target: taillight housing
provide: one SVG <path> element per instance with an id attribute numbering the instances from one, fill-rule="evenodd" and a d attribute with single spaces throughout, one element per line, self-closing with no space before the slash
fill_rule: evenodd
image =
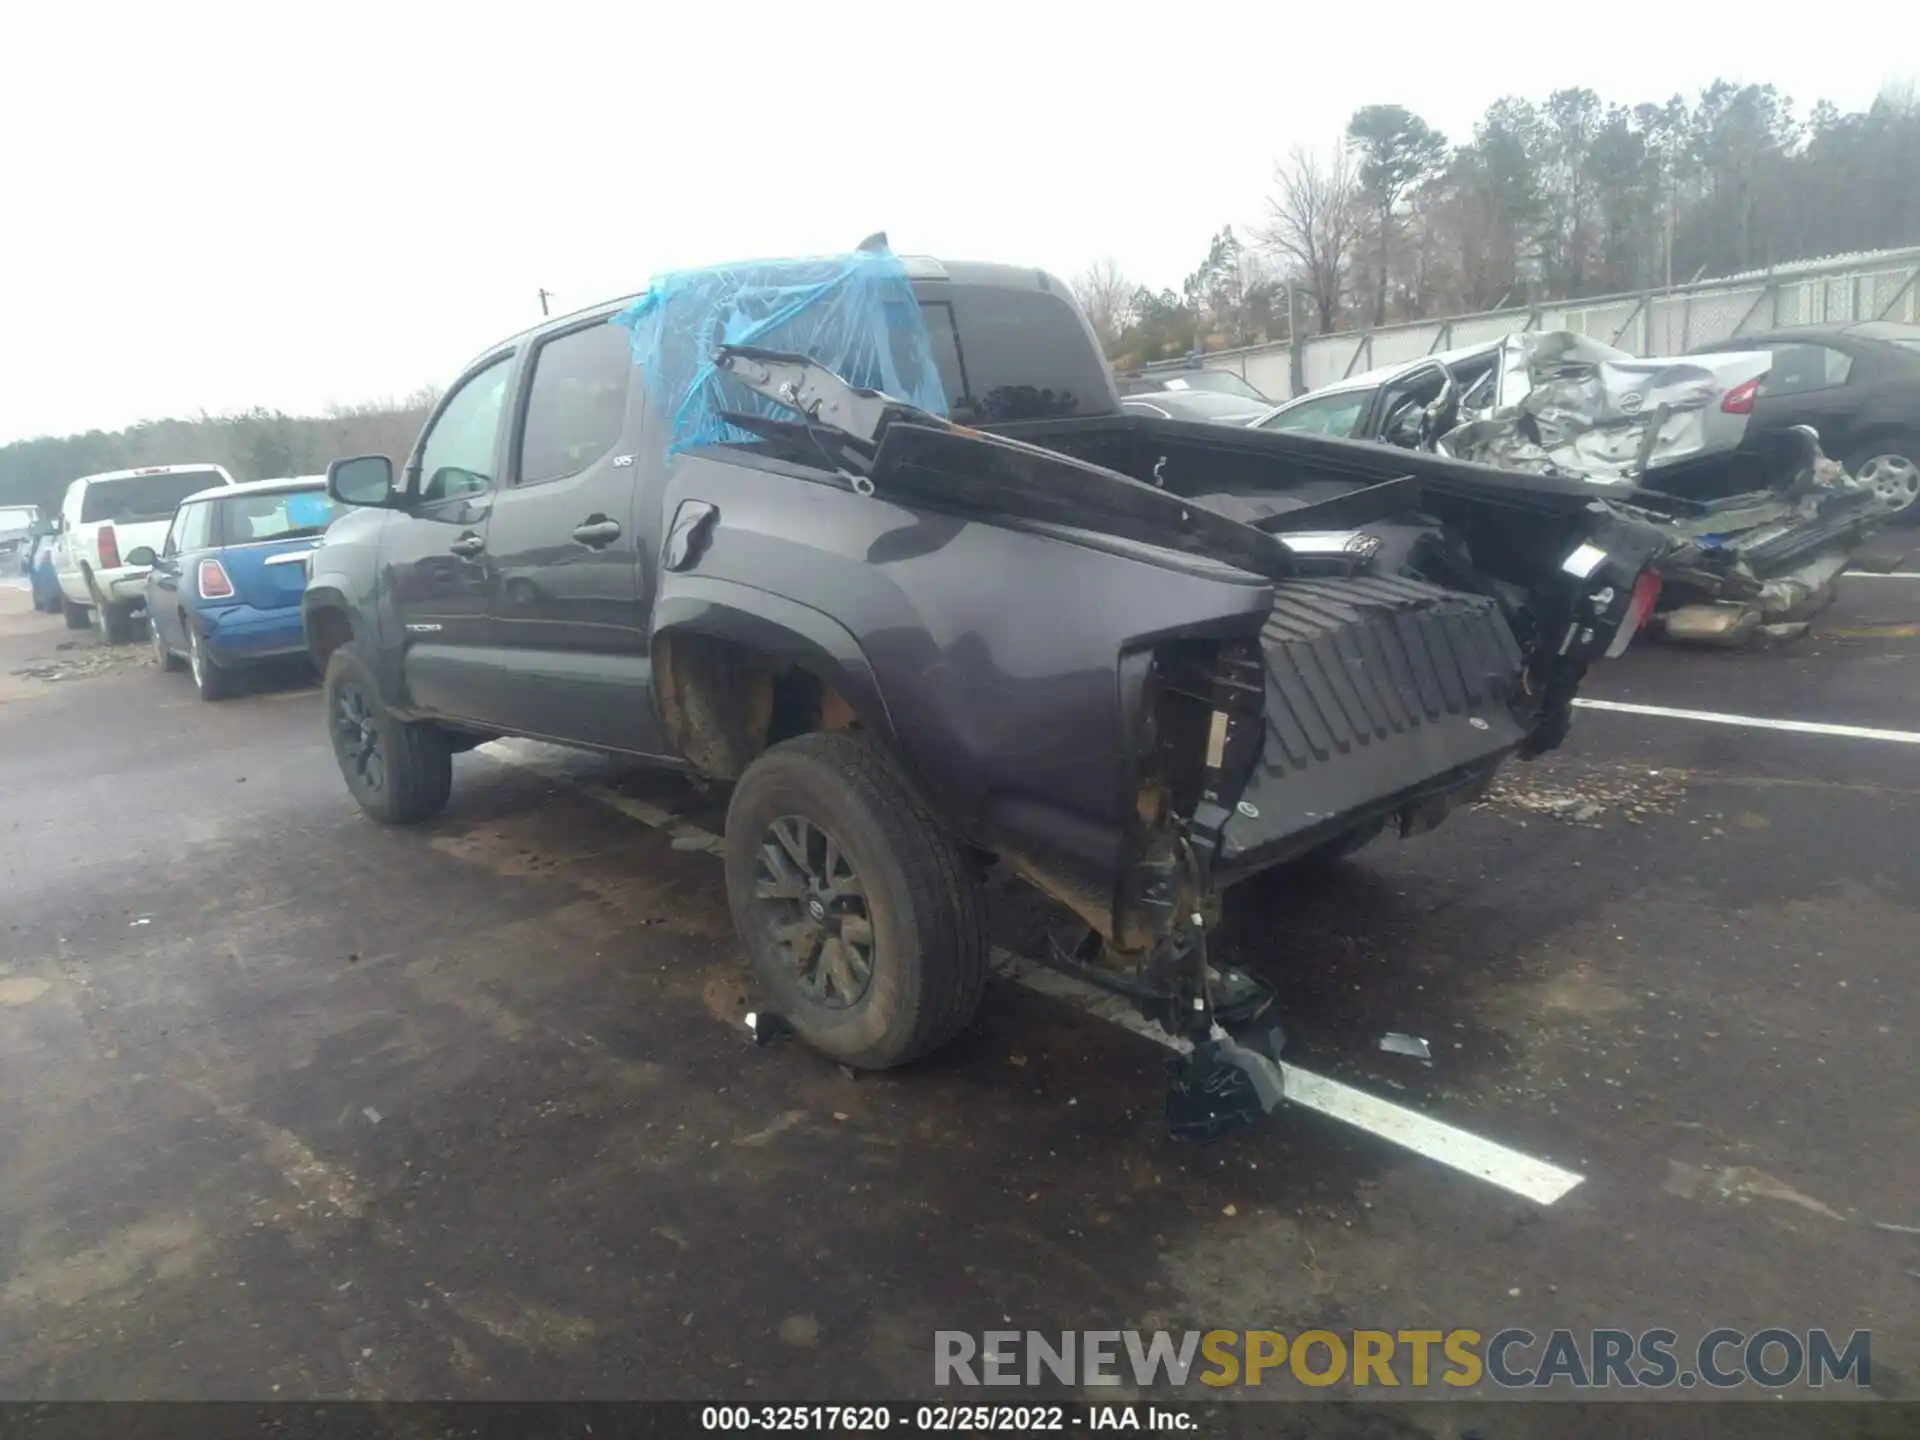
<path id="1" fill-rule="evenodd" d="M 1762 377 L 1756 377 L 1731 388 L 1723 398 L 1720 409 L 1726 414 L 1747 415 L 1752 413 L 1761 382 Z"/>
<path id="2" fill-rule="evenodd" d="M 220 560 L 210 558 L 199 561 L 196 583 L 200 596 L 205 599 L 218 599 L 231 598 L 236 592 Z"/>
<path id="3" fill-rule="evenodd" d="M 1637 578 L 1623 618 L 1606 651 L 1606 658 L 1613 659 L 1624 653 L 1653 610 L 1662 588 L 1661 578 L 1654 570 L 1646 569 Z"/>
<path id="4" fill-rule="evenodd" d="M 121 565 L 116 534 L 112 525 L 108 523 L 101 525 L 97 533 L 97 546 L 101 569 L 118 569 Z"/>

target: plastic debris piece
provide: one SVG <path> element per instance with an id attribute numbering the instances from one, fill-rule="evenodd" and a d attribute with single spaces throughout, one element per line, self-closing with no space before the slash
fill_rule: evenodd
<path id="1" fill-rule="evenodd" d="M 745 1023 L 756 1045 L 763 1047 L 771 1044 L 793 1033 L 789 1024 L 780 1016 L 766 1012 L 749 1012 L 745 1017 Z"/>
<path id="2" fill-rule="evenodd" d="M 1430 1063 L 1431 1059 L 1430 1048 L 1427 1041 L 1419 1037 L 1400 1032 L 1387 1032 L 1380 1037 L 1378 1047 L 1382 1052 L 1406 1056 Z"/>
<path id="3" fill-rule="evenodd" d="M 711 444 L 746 441 L 755 437 L 724 418 L 727 411 L 790 421 L 796 416 L 716 367 L 713 354 L 724 344 L 800 355 L 829 370 L 850 386 L 877 391 L 944 419 L 948 413 L 946 391 L 935 362 L 932 343 L 905 265 L 886 249 L 873 249 L 850 254 L 743 262 L 655 276 L 646 294 L 611 321 L 632 331 L 632 350 L 656 410 L 672 417 L 669 453 Z"/>

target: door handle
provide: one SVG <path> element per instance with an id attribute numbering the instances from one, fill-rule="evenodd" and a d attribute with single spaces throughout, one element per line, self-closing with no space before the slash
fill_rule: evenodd
<path id="1" fill-rule="evenodd" d="M 618 539 L 622 532 L 618 522 L 602 517 L 595 517 L 575 527 L 571 533 L 576 541 L 594 548 L 600 548 Z"/>
<path id="2" fill-rule="evenodd" d="M 476 558 L 484 549 L 485 543 L 484 538 L 477 534 L 468 533 L 458 538 L 448 546 L 451 553 L 466 558 Z"/>

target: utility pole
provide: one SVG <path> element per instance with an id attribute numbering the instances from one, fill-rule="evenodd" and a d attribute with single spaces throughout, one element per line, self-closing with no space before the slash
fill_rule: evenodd
<path id="1" fill-rule="evenodd" d="M 550 312 L 548 303 L 553 293 L 543 287 L 537 291 L 543 317 L 548 316 Z"/>

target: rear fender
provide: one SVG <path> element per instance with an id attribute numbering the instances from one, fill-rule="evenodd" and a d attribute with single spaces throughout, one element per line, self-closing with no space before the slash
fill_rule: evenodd
<path id="1" fill-rule="evenodd" d="M 310 579 L 302 597 L 301 608 L 303 632 L 309 654 L 316 668 L 323 673 L 332 652 L 354 638 L 370 641 L 375 637 L 364 633 L 368 627 L 368 617 L 354 606 L 346 590 L 337 580 L 323 576 Z M 365 642 L 360 648 L 362 659 L 376 670 L 384 695 L 390 698 L 401 693 L 392 686 L 398 675 L 387 672 L 375 645 Z"/>
<path id="2" fill-rule="evenodd" d="M 732 581 L 701 575 L 671 575 L 655 605 L 651 648 L 655 696 L 663 726 L 675 749 L 699 769 L 722 776 L 736 775 L 757 750 L 772 716 L 753 712 L 772 701 L 766 696 L 759 703 L 705 705 L 686 663 L 688 641 L 719 641 L 772 662 L 775 667 L 811 674 L 848 712 L 823 716 L 826 723 L 843 724 L 852 719 L 887 746 L 898 750 L 898 736 L 870 663 L 853 635 L 835 619 L 800 603 Z M 834 699 L 826 700 L 829 710 L 839 709 Z"/>

